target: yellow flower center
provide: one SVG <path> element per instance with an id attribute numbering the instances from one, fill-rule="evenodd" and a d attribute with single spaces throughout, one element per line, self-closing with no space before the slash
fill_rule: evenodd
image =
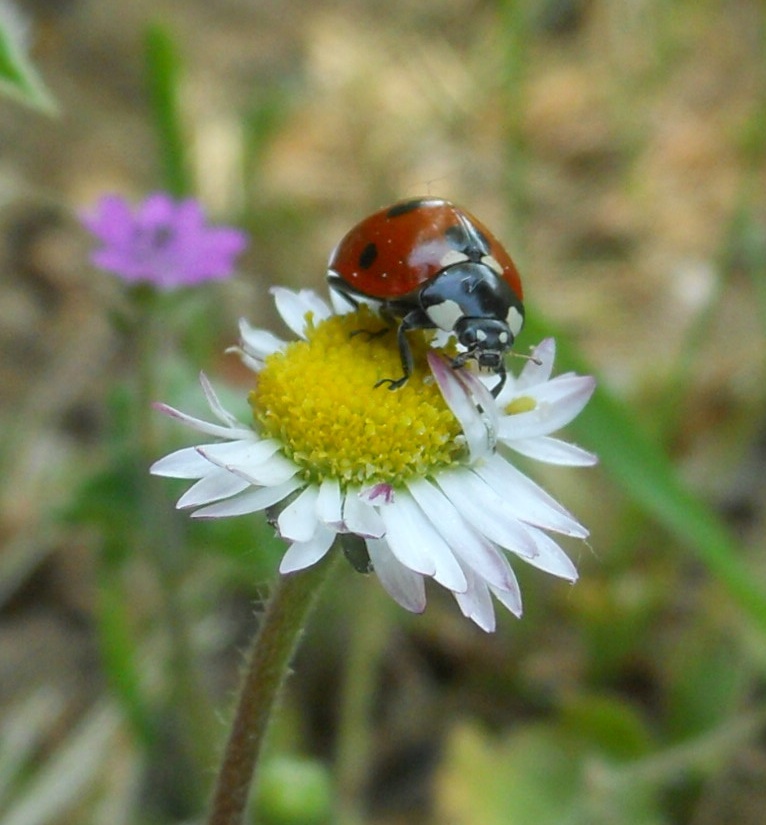
<path id="1" fill-rule="evenodd" d="M 268 356 L 249 399 L 254 417 L 265 435 L 282 441 L 286 455 L 301 467 L 306 481 L 319 482 L 328 478 L 338 479 L 342 485 L 385 483 L 398 485 L 408 478 L 427 475 L 458 462 L 466 451 L 459 423 L 445 403 L 427 365 L 428 342 L 423 332 L 407 333 L 414 357 L 414 368 L 408 383 L 393 392 L 385 386 L 373 387 L 381 379 L 400 378 L 402 368 L 394 329 L 375 336 L 386 324 L 364 306 L 352 314 L 332 317 L 314 327 L 309 318 L 306 340 L 291 342 L 285 349 Z"/>

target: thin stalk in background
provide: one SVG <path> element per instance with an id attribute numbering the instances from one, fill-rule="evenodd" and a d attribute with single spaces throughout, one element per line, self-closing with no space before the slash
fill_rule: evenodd
<path id="1" fill-rule="evenodd" d="M 337 825 L 361 825 L 365 822 L 364 801 L 371 766 L 373 701 L 382 650 L 389 631 L 390 603 L 386 600 L 382 589 L 375 583 L 364 579 L 354 583 L 367 588 L 363 598 L 364 607 L 349 628 L 350 635 L 349 646 L 345 660 L 345 671 L 341 702 L 336 763 L 337 799 Z"/>
<path id="2" fill-rule="evenodd" d="M 181 65 L 172 36 L 167 28 L 156 23 L 148 27 L 145 38 L 145 47 L 148 93 L 159 145 L 164 183 L 168 191 L 179 197 L 192 193 L 192 186 L 180 111 L 179 92 Z"/>
<path id="3" fill-rule="evenodd" d="M 178 714 L 184 734 L 184 743 L 201 777 L 212 763 L 215 745 L 213 720 L 209 701 L 194 663 L 195 658 L 191 636 L 191 622 L 184 608 L 181 591 L 186 562 L 178 525 L 162 496 L 158 497 L 147 483 L 141 502 L 145 523 L 150 529 L 143 531 L 144 551 L 156 574 L 160 593 L 164 628 L 169 641 L 170 655 L 170 697 L 167 704 Z M 136 395 L 140 470 L 141 475 L 160 452 L 156 423 L 157 416 L 151 405 L 156 399 L 156 368 L 162 348 L 162 326 L 153 305 L 155 296 L 151 295 L 146 306 L 142 306 L 137 327 L 138 386 Z"/>

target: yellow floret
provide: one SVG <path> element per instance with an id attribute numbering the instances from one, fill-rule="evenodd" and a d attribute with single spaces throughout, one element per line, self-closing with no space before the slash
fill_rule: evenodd
<path id="1" fill-rule="evenodd" d="M 382 483 L 397 485 L 410 477 L 423 476 L 456 463 L 465 451 L 460 426 L 445 403 L 425 361 L 428 344 L 423 333 L 408 333 L 415 361 L 413 372 L 405 387 L 390 392 L 385 385 L 373 388 L 380 379 L 401 377 L 402 369 L 394 330 L 375 336 L 386 324 L 364 306 L 352 314 L 333 317 L 307 329 L 307 340 L 292 342 L 282 351 L 270 355 L 249 398 L 254 417 L 265 434 L 283 442 L 285 453 L 302 468 L 305 480 L 316 482 L 332 477 L 344 485 Z"/>

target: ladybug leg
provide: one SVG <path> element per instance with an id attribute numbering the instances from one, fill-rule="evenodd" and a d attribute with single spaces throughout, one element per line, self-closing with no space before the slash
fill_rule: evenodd
<path id="1" fill-rule="evenodd" d="M 376 330 L 358 329 L 354 330 L 350 333 L 350 337 L 354 337 L 358 335 L 363 334 L 367 336 L 369 340 L 373 340 L 385 334 L 390 331 L 390 327 L 383 327 L 382 329 Z"/>
<path id="2" fill-rule="evenodd" d="M 497 384 L 492 388 L 491 393 L 493 398 L 497 398 L 500 393 L 505 385 L 507 378 L 507 374 L 505 365 L 504 361 L 501 361 L 501 366 L 498 370 L 499 380 Z"/>
<path id="3" fill-rule="evenodd" d="M 385 378 L 378 381 L 374 386 L 376 388 L 384 384 L 388 384 L 388 390 L 395 390 L 405 385 L 413 371 L 413 355 L 406 334 L 409 330 L 432 328 L 433 324 L 421 310 L 417 309 L 404 316 L 397 329 L 397 340 L 403 372 L 402 376 L 397 379 Z"/>

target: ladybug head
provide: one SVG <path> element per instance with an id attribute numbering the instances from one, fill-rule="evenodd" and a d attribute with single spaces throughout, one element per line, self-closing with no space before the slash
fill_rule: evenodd
<path id="1" fill-rule="evenodd" d="M 463 316 L 455 325 L 454 330 L 459 342 L 467 350 L 455 359 L 455 366 L 460 366 L 470 359 L 475 359 L 480 368 L 498 372 L 502 370 L 504 366 L 503 356 L 513 345 L 514 337 L 507 323 L 500 319 L 477 317 L 467 317 Z"/>

